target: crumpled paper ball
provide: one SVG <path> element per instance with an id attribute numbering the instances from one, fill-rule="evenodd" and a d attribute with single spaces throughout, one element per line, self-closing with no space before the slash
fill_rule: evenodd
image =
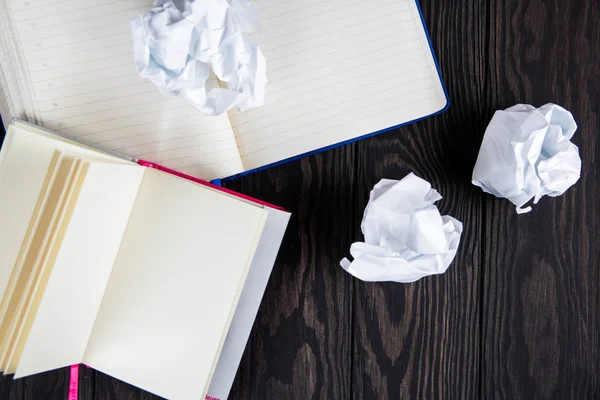
<path id="1" fill-rule="evenodd" d="M 558 105 L 550 103 L 536 109 L 530 105 L 519 104 L 502 111 L 496 111 L 486 130 L 473 173 L 472 184 L 481 187 L 483 191 L 511 201 L 519 214 L 531 211 L 531 206 L 523 208 L 532 198 L 535 205 L 544 196 L 560 196 L 580 179 L 581 165 L 578 148 L 570 140 L 578 127 L 571 113 Z"/>
<path id="2" fill-rule="evenodd" d="M 154 7 L 131 21 L 136 69 L 140 76 L 148 78 L 166 95 L 180 95 L 204 115 L 220 115 L 232 108 L 248 109 L 260 106 L 264 103 L 264 96 L 266 81 L 266 63 L 263 52 L 243 34 L 260 30 L 257 8 L 251 0 L 154 0 Z M 206 85 L 211 69 L 220 81 L 226 83 L 226 87 L 216 87 L 209 90 Z"/>
<path id="3" fill-rule="evenodd" d="M 413 282 L 426 276 L 444 273 L 454 259 L 458 248 L 463 227 L 462 223 L 450 216 L 441 216 L 434 203 L 442 198 L 436 190 L 432 189 L 430 183 L 411 173 L 400 181 L 396 180 L 383 179 L 373 187 L 361 224 L 361 229 L 364 235 L 364 242 L 352 243 L 350 252 L 354 259 L 351 263 L 346 257 L 340 263 L 343 269 L 355 277 L 364 281 L 392 281 L 404 283 Z"/>

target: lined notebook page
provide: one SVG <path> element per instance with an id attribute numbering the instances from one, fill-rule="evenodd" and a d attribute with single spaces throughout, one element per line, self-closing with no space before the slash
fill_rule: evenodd
<path id="1" fill-rule="evenodd" d="M 15 112 L 14 108 L 12 106 L 12 99 L 10 98 L 11 92 L 8 88 L 8 82 L 6 78 L 5 73 L 1 66 L 5 65 L 8 61 L 8 57 L 4 48 L 4 44 L 0 41 L 0 116 L 2 116 L 3 122 L 6 129 L 11 119 Z M 2 23 L 0 21 L 0 29 Z"/>
<path id="2" fill-rule="evenodd" d="M 153 5 L 151 0 L 10 0 L 11 16 L 18 36 L 35 99 L 35 109 L 45 127 L 87 143 L 158 163 L 192 175 L 207 178 L 226 176 L 239 172 L 243 169 L 228 117 L 204 117 L 179 97 L 168 97 L 160 93 L 153 83 L 137 75 L 134 65 L 129 21 Z M 209 84 L 217 86 L 216 79 Z"/>
<path id="3" fill-rule="evenodd" d="M 3 32 L 0 36 L 0 111 L 5 128 L 13 117 L 22 118 L 25 108 L 23 103 L 22 94 L 23 90 L 19 86 L 20 81 L 15 74 L 18 69 L 14 64 L 14 37 L 8 21 L 6 17 L 7 13 L 6 5 L 0 1 L 0 32 Z"/>
<path id="4" fill-rule="evenodd" d="M 268 82 L 265 105 L 260 108 L 230 115 L 245 168 L 251 169 L 429 115 L 445 108 L 446 100 L 415 0 L 307 0 L 300 2 L 288 0 L 256 0 L 260 10 L 262 32 L 252 37 L 259 45 L 267 58 Z"/>

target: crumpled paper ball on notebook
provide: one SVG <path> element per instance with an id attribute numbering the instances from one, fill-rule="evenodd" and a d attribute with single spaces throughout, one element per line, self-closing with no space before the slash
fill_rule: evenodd
<path id="1" fill-rule="evenodd" d="M 366 281 L 392 281 L 406 283 L 413 282 L 426 276 L 444 273 L 455 257 L 463 228 L 463 224 L 451 216 L 441 216 L 434 203 L 442 198 L 436 190 L 432 189 L 430 183 L 411 173 L 400 181 L 384 179 L 374 186 L 362 220 L 361 229 L 364 235 L 364 242 L 352 243 L 350 251 L 355 260 L 343 259 L 340 263 L 342 268 L 357 278 Z"/>
<path id="2" fill-rule="evenodd" d="M 257 107 L 264 103 L 264 94 L 266 82 L 266 61 L 260 49 L 245 36 L 244 32 L 259 32 L 258 12 L 252 0 L 178 0 L 172 1 L 154 0 L 154 7 L 131 21 L 136 69 L 141 76 L 150 79 L 166 95 L 180 95 L 205 115 L 219 115 L 234 107 L 245 109 Z M 218 79 L 226 84 L 227 88 L 215 87 L 209 90 L 206 85 L 211 69 Z"/>
<path id="3" fill-rule="evenodd" d="M 472 183 L 486 192 L 510 200 L 515 206 L 518 214 L 530 212 L 532 207 L 522 207 L 532 199 L 535 205 L 545 195 L 553 197 L 561 195 L 579 180 L 581 169 L 581 162 L 578 149 L 570 140 L 578 127 L 571 113 L 558 105 L 550 103 L 536 109 L 530 105 L 519 104 L 502 111 L 497 111 L 487 127 L 472 176 Z"/>

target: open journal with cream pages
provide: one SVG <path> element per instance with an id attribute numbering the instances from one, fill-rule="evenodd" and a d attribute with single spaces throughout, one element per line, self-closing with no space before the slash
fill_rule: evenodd
<path id="1" fill-rule="evenodd" d="M 262 32 L 249 37 L 261 47 L 266 59 L 268 81 L 264 106 L 217 117 L 205 117 L 179 97 L 166 97 L 149 81 L 136 75 L 129 21 L 153 5 L 150 0 L 2 0 L 0 14 L 1 116 L 6 124 L 14 117 L 34 123 L 84 143 L 147 160 L 204 179 L 223 178 L 253 170 L 417 120 L 444 110 L 449 102 L 416 0 L 255 0 L 260 12 Z"/>
<path id="2" fill-rule="evenodd" d="M 82 363 L 143 389 L 169 399 L 227 399 L 289 219 L 289 212 L 146 162 L 136 163 L 78 143 L 26 123 L 14 121 L 8 127 L 0 157 L 0 371 L 18 378 L 70 365 Z"/>

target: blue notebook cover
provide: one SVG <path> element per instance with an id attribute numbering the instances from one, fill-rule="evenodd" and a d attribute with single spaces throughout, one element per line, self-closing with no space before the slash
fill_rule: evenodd
<path id="1" fill-rule="evenodd" d="M 431 38 L 425 24 L 423 13 L 418 0 L 415 1 L 419 14 L 436 68 L 444 93 L 446 100 L 446 104 L 444 108 L 432 114 L 424 116 L 420 118 L 374 132 L 370 133 L 345 141 L 337 143 L 301 154 L 260 167 L 248 170 L 241 173 L 211 181 L 212 183 L 220 186 L 223 182 L 229 181 L 250 174 L 280 165 L 308 156 L 315 154 L 376 135 L 414 123 L 419 121 L 445 112 L 450 107 L 450 102 L 446 87 L 442 76 L 440 67 L 432 45 Z"/>

